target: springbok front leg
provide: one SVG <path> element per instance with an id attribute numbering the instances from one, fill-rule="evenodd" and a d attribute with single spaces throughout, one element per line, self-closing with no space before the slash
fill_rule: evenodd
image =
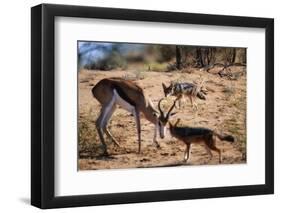
<path id="1" fill-rule="evenodd" d="M 135 107 L 134 110 L 133 114 L 135 119 L 137 129 L 138 141 L 138 153 L 142 152 L 141 151 L 141 127 L 140 118 L 140 114 L 139 109 L 138 111 Z"/>
<path id="2" fill-rule="evenodd" d="M 155 126 L 154 134 L 153 139 L 153 143 L 157 146 L 155 147 L 160 148 L 160 146 L 157 140 L 157 133 L 159 130 L 159 125 L 158 121 L 156 121 Z"/>

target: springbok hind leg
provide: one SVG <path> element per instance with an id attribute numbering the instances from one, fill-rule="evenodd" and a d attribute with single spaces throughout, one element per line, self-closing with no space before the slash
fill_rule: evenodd
<path id="1" fill-rule="evenodd" d="M 111 110 L 110 111 L 107 115 L 105 120 L 106 126 L 104 127 L 104 131 L 109 138 L 110 138 L 113 143 L 119 147 L 120 147 L 120 145 L 117 141 L 113 136 L 109 130 L 107 124 L 108 126 L 108 121 L 109 123 L 111 116 L 112 118 L 112 115 L 116 109 L 116 105 L 113 105 Z"/>
<path id="2" fill-rule="evenodd" d="M 96 126 L 98 133 L 100 139 L 103 147 L 103 155 L 107 156 L 108 154 L 107 150 L 107 146 L 105 142 L 103 132 L 104 134 L 104 130 L 107 124 L 107 119 L 106 119 L 108 115 L 112 110 L 112 108 L 114 104 L 114 99 L 107 105 L 102 107 L 100 114 L 97 120 L 96 121 Z"/>
<path id="3" fill-rule="evenodd" d="M 96 127 L 100 140 L 102 144 L 103 151 L 103 155 L 107 156 L 108 154 L 107 150 L 107 146 L 104 139 L 103 134 L 103 129 L 101 125 L 101 122 L 104 116 L 103 113 L 101 113 L 96 122 Z"/>

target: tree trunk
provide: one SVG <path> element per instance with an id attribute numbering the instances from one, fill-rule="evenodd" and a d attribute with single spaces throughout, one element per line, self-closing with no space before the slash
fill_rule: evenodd
<path id="1" fill-rule="evenodd" d="M 231 63 L 234 64 L 235 63 L 236 55 L 236 48 L 233 48 L 233 52 L 232 59 Z"/>
<path id="2" fill-rule="evenodd" d="M 203 67 L 203 62 L 201 48 L 196 48 L 196 66 L 200 68 Z"/>
<path id="3" fill-rule="evenodd" d="M 244 47 L 243 52 L 242 63 L 246 64 L 247 62 L 246 60 L 247 56 L 246 58 L 247 53 L 247 49 L 245 48 Z"/>
<path id="4" fill-rule="evenodd" d="M 176 67 L 178 70 L 181 69 L 182 59 L 181 49 L 180 46 L 176 45 Z"/>

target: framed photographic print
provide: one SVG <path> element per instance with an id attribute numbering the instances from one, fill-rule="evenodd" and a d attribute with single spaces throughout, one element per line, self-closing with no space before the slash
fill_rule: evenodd
<path id="1" fill-rule="evenodd" d="M 190 199 L 249 195 L 270 194 L 274 191 L 274 20 L 269 18 L 261 18 L 122 9 L 42 4 L 31 8 L 31 66 L 32 111 L 31 170 L 31 204 L 41 208 L 53 208 Z"/>

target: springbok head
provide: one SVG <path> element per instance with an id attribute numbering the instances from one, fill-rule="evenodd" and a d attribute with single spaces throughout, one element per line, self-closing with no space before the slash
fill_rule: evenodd
<path id="1" fill-rule="evenodd" d="M 175 100 L 173 104 L 170 108 L 167 113 L 163 112 L 162 108 L 161 107 L 161 102 L 165 99 L 163 98 L 159 100 L 158 105 L 158 109 L 160 114 L 158 118 L 159 126 L 159 133 L 161 138 L 163 139 L 165 136 L 166 125 L 168 122 L 170 117 L 174 115 L 175 113 L 176 115 L 176 112 L 172 112 L 173 108 L 174 109 L 177 99 Z"/>

